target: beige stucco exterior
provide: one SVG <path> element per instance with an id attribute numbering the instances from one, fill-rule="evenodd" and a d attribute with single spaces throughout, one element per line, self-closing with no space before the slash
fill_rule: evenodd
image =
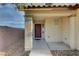
<path id="1" fill-rule="evenodd" d="M 53 18 L 46 18 L 45 21 L 45 38 L 47 42 L 62 42 L 62 39 L 61 34 L 62 36 L 61 29 L 61 18 L 59 21 L 57 18 L 57 20 Z"/>
<path id="2" fill-rule="evenodd" d="M 44 31 L 43 36 L 47 42 L 63 42 L 68 45 L 69 45 L 71 49 L 75 49 L 79 50 L 79 9 L 75 10 L 68 10 L 65 8 L 59 8 L 59 10 L 57 9 L 54 10 L 53 8 L 54 11 L 52 11 L 49 9 L 45 10 L 44 8 L 44 10 L 40 9 L 39 11 L 39 9 L 35 10 L 31 9 L 33 10 L 28 9 L 30 10 L 26 10 L 26 12 L 27 14 L 32 16 L 32 21 L 36 21 L 34 20 L 38 21 L 39 24 L 41 20 L 41 23 L 45 24 L 43 25 Z M 34 24 L 35 23 L 31 24 L 30 23 L 31 27 L 33 27 L 31 30 L 34 30 L 34 26 L 33 26 Z M 34 38 L 32 36 L 34 35 L 31 36 L 29 36 L 33 38 L 30 39 L 28 40 L 33 40 Z M 32 41 L 29 43 L 34 43 Z M 25 46 L 30 46 L 26 44 Z M 34 31 L 31 32 L 34 34 Z M 27 35 L 25 35 L 26 37 L 27 39 Z M 27 28 L 26 25 L 25 27 Z M 31 48 L 33 47 L 32 45 Z"/>
<path id="3" fill-rule="evenodd" d="M 32 48 L 33 36 L 33 32 L 32 34 L 33 30 L 33 24 L 32 17 L 27 17 L 27 20 L 25 22 L 25 50 L 28 51 Z"/>
<path id="4" fill-rule="evenodd" d="M 78 51 L 79 49 L 79 9 L 77 9 L 76 14 L 75 25 L 75 29 L 76 41 L 76 47 Z"/>

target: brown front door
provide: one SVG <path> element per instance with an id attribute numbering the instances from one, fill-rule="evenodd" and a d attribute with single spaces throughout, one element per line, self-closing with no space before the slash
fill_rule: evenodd
<path id="1" fill-rule="evenodd" d="M 41 24 L 35 24 L 35 38 L 41 38 Z"/>

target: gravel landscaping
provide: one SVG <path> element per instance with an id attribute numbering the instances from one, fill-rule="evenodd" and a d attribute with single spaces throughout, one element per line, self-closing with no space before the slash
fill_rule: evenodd
<path id="1" fill-rule="evenodd" d="M 52 56 L 79 56 L 79 51 L 75 50 L 55 50 L 51 51 Z"/>

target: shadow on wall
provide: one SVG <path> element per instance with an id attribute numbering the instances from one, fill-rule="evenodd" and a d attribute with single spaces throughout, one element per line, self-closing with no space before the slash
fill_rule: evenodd
<path id="1" fill-rule="evenodd" d="M 6 27 L 0 26 L 0 55 L 15 55 L 13 56 L 18 55 L 16 56 L 21 55 L 25 54 L 24 53 L 24 29 L 21 29 L 8 27 L 4 26 Z"/>

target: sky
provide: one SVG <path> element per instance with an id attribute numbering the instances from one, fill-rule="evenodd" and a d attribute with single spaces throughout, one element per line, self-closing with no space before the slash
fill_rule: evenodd
<path id="1" fill-rule="evenodd" d="M 0 26 L 6 26 L 18 28 L 24 28 L 24 20 L 25 22 L 24 17 L 24 12 L 22 11 L 18 11 L 18 9 L 16 9 L 16 5 L 14 4 L 0 4 Z"/>

